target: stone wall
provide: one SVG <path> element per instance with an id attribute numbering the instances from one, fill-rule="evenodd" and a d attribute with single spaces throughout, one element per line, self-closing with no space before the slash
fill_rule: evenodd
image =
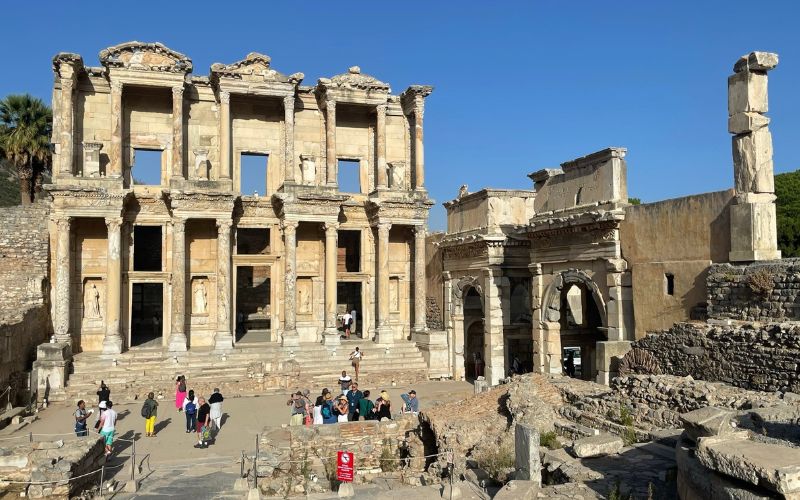
<path id="1" fill-rule="evenodd" d="M 690 375 L 696 379 L 723 382 L 750 390 L 800 392 L 800 374 L 798 370 L 800 354 L 800 324 L 774 324 L 758 327 L 748 324 L 737 326 L 716 326 L 696 323 L 678 323 L 667 331 L 652 334 L 635 342 L 633 346 L 649 351 L 657 359 L 663 373 L 681 376 Z"/>
<path id="2" fill-rule="evenodd" d="M 707 279 L 708 297 L 708 314 L 711 319 L 731 319 L 749 321 L 767 321 L 796 320 L 800 319 L 800 259 L 787 259 L 743 265 L 719 264 L 712 265 Z"/>
<path id="3" fill-rule="evenodd" d="M 4 391 L 7 386 L 11 386 L 10 395 L 10 401 L 15 405 L 24 405 L 28 377 L 27 373 L 36 357 L 36 349 L 38 345 L 46 341 L 50 336 L 52 332 L 49 310 L 44 306 L 38 306 L 27 309 L 18 321 L 7 323 L 0 323 L 0 394 Z M 0 405 L 4 406 L 6 401 L 4 396 L 0 400 Z"/>

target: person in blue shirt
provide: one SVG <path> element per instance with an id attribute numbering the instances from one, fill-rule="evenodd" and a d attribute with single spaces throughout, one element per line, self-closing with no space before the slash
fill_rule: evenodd
<path id="1" fill-rule="evenodd" d="M 410 413 L 417 414 L 419 411 L 419 402 L 416 396 L 416 390 L 412 390 L 405 394 L 401 394 L 401 398 L 404 402 L 402 413 Z"/>
<path id="2" fill-rule="evenodd" d="M 349 408 L 348 415 L 348 421 L 357 421 L 359 417 L 359 403 L 363 396 L 362 392 L 358 388 L 358 382 L 353 382 L 350 387 L 346 394 L 347 399 Z"/>
<path id="3" fill-rule="evenodd" d="M 337 422 L 337 417 L 333 410 L 333 399 L 332 394 L 329 392 L 324 395 L 324 401 L 322 405 L 321 414 L 322 414 L 323 424 L 333 424 Z"/>

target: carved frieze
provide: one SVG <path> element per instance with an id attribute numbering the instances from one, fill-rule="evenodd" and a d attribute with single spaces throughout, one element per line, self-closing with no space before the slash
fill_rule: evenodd
<path id="1" fill-rule="evenodd" d="M 304 73 L 295 73 L 289 76 L 277 71 L 271 67 L 271 58 L 266 55 L 255 52 L 251 52 L 242 60 L 230 64 L 214 63 L 211 67 L 211 73 L 212 77 L 218 78 L 222 77 L 236 79 L 248 82 L 272 82 L 289 83 L 293 85 L 298 85 L 304 78 Z"/>
<path id="2" fill-rule="evenodd" d="M 443 248 L 443 258 L 447 260 L 474 259 L 488 258 L 488 247 L 485 241 L 476 242 Z"/>
<path id="3" fill-rule="evenodd" d="M 133 41 L 110 47 L 101 51 L 99 56 L 101 64 L 106 67 L 116 67 L 139 71 L 154 71 L 178 73 L 188 73 L 192 71 L 192 60 L 185 55 L 168 48 L 160 43 L 145 43 Z"/>

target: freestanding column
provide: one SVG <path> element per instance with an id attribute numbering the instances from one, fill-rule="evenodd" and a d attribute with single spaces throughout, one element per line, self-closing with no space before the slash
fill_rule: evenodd
<path id="1" fill-rule="evenodd" d="M 507 278 L 503 278 L 502 273 L 499 269 L 491 268 L 484 268 L 484 339 L 485 343 L 484 358 L 486 364 L 485 375 L 488 382 L 493 386 L 498 384 L 505 376 L 504 327 L 504 321 L 501 300 L 501 288 Z"/>
<path id="2" fill-rule="evenodd" d="M 426 230 L 424 226 L 415 226 L 414 265 L 415 296 L 414 311 L 414 329 L 416 333 L 421 333 L 427 331 L 426 316 L 426 292 L 427 288 L 425 268 L 425 244 Z"/>
<path id="3" fill-rule="evenodd" d="M 184 133 L 183 106 L 184 108 L 183 97 L 184 89 L 183 85 L 172 87 L 173 105 L 173 136 L 172 159 L 172 177 L 178 179 L 184 179 L 183 168 L 183 162 L 184 152 L 183 141 Z"/>
<path id="4" fill-rule="evenodd" d="M 72 78 L 61 78 L 61 113 L 62 115 L 60 127 L 60 145 L 61 149 L 60 154 L 61 158 L 60 169 L 59 173 L 63 175 L 71 175 L 74 173 L 73 164 L 74 157 L 73 148 L 74 116 L 73 96 L 74 82 Z"/>
<path id="5" fill-rule="evenodd" d="M 57 233 L 55 294 L 54 307 L 54 334 L 56 342 L 64 342 L 71 345 L 72 341 L 69 329 L 70 323 L 70 217 L 63 217 L 55 220 Z"/>
<path id="6" fill-rule="evenodd" d="M 123 109 L 122 105 L 123 83 L 116 81 L 111 81 L 111 143 L 107 176 L 113 178 L 118 178 L 122 176 L 122 141 L 123 119 Z"/>
<path id="7" fill-rule="evenodd" d="M 337 169 L 336 146 L 336 103 L 333 99 L 326 100 L 326 184 L 330 187 L 335 187 L 337 184 Z"/>
<path id="8" fill-rule="evenodd" d="M 220 351 L 232 350 L 233 345 L 233 337 L 231 332 L 230 309 L 231 242 L 230 237 L 232 222 L 228 220 L 217 220 L 218 238 L 217 258 L 218 262 L 217 275 L 217 332 L 214 339 L 215 350 Z"/>
<path id="9" fill-rule="evenodd" d="M 296 232 L 298 225 L 298 221 L 283 221 L 285 256 L 285 262 L 284 317 L 284 330 L 282 340 L 282 345 L 288 347 L 294 347 L 299 346 L 299 337 L 296 328 Z"/>
<path id="10" fill-rule="evenodd" d="M 296 171 L 294 152 L 294 95 L 284 97 L 285 123 L 284 167 L 285 169 L 285 183 L 294 184 L 296 180 L 295 170 Z"/>
<path id="11" fill-rule="evenodd" d="M 340 339 L 336 324 L 337 286 L 337 249 L 338 223 L 325 223 L 325 324 L 324 341 L 325 345 L 336 345 L 340 344 Z"/>
<path id="12" fill-rule="evenodd" d="M 420 96 L 416 100 L 414 107 L 415 124 L 414 141 L 415 179 L 415 189 L 420 190 L 424 190 L 424 154 L 423 127 L 424 105 L 424 101 Z"/>
<path id="13" fill-rule="evenodd" d="M 388 256 L 389 248 L 389 234 L 392 224 L 383 222 L 377 225 L 378 231 L 378 268 L 377 272 L 378 284 L 378 315 L 375 342 L 380 343 L 393 343 L 393 333 L 389 324 L 389 260 Z"/>
<path id="14" fill-rule="evenodd" d="M 220 91 L 220 173 L 219 177 L 222 179 L 231 179 L 231 133 L 230 110 L 230 93 L 225 91 Z"/>
<path id="15" fill-rule="evenodd" d="M 173 230 L 172 243 L 172 320 L 168 351 L 187 351 L 187 337 L 185 333 L 186 300 L 185 293 L 186 284 L 185 265 L 185 219 L 178 218 L 173 220 L 172 225 Z"/>
<path id="16" fill-rule="evenodd" d="M 377 185 L 378 189 L 386 189 L 388 185 L 387 178 L 386 151 L 386 118 L 387 104 L 382 104 L 377 106 L 376 111 L 377 116 L 376 123 L 376 136 L 377 176 Z"/>
<path id="17" fill-rule="evenodd" d="M 121 302 L 120 298 L 121 284 L 121 230 L 122 218 L 109 218 L 105 220 L 107 228 L 107 259 L 106 314 L 106 332 L 103 344 L 103 354 L 117 354 L 122 352 L 123 342 L 120 327 L 120 320 Z"/>

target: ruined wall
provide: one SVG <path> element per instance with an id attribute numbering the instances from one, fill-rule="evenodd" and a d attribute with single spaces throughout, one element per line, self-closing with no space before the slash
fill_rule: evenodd
<path id="1" fill-rule="evenodd" d="M 707 281 L 708 293 L 708 313 L 710 318 L 752 321 L 783 321 L 800 319 L 800 259 L 787 259 L 746 265 L 716 264 L 710 268 Z"/>
<path id="2" fill-rule="evenodd" d="M 640 205 L 626 207 L 624 221 L 619 225 L 622 254 L 631 269 L 636 338 L 642 338 L 647 332 L 669 328 L 674 322 L 689 320 L 692 309 L 706 301 L 706 273 L 711 263 L 727 261 L 730 245 L 728 207 L 734 195 L 733 189 Z M 672 275 L 674 285 L 673 294 L 669 294 L 667 288 L 667 275 Z"/>
<path id="3" fill-rule="evenodd" d="M 690 375 L 696 379 L 724 382 L 742 388 L 761 391 L 783 391 L 800 392 L 800 374 L 797 369 L 800 352 L 800 325 L 773 324 L 758 328 L 752 325 L 734 326 L 716 326 L 697 323 L 678 323 L 667 331 L 651 334 L 635 342 L 633 346 L 649 351 L 658 361 L 662 371 L 668 374 L 680 376 Z"/>
<path id="4" fill-rule="evenodd" d="M 447 210 L 447 233 L 451 234 L 479 229 L 488 229 L 490 233 L 500 231 L 501 226 L 511 226 L 526 225 L 534 213 L 534 191 L 520 190 L 490 189 L 484 189 L 443 204 Z"/>
<path id="5" fill-rule="evenodd" d="M 426 312 L 427 316 L 426 320 L 429 328 L 439 330 L 443 328 L 444 320 L 442 313 L 444 306 L 444 296 L 443 263 L 441 250 L 437 244 L 446 236 L 444 232 L 436 232 L 427 236 L 425 253 L 426 259 L 426 289 L 427 303 Z"/>

